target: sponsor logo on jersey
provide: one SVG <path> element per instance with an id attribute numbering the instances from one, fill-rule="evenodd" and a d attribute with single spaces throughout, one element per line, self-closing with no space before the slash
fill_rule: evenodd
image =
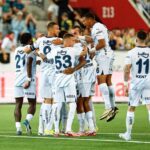
<path id="1" fill-rule="evenodd" d="M 51 41 L 47 40 L 48 41 L 43 41 L 43 46 L 44 44 L 47 45 L 52 45 Z"/>
<path id="2" fill-rule="evenodd" d="M 64 55 L 66 55 L 67 52 L 62 50 L 58 52 L 57 53 L 57 54 Z"/>
<path id="3" fill-rule="evenodd" d="M 136 75 L 136 78 L 142 78 L 140 79 L 145 78 L 148 76 L 146 75 Z"/>
<path id="4" fill-rule="evenodd" d="M 75 98 L 75 95 L 67 95 L 66 98 Z"/>
<path id="5" fill-rule="evenodd" d="M 142 52 L 144 53 L 138 53 L 138 57 L 140 57 L 140 56 L 144 58 L 148 58 L 149 57 L 149 53 L 148 53 Z"/>

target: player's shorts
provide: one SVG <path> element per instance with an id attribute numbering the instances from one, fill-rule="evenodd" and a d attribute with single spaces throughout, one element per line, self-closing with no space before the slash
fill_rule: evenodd
<path id="1" fill-rule="evenodd" d="M 133 83 L 135 82 L 131 83 L 130 88 L 131 86 L 129 93 L 129 105 L 131 106 L 135 106 L 135 107 L 139 105 L 141 101 L 143 104 L 149 105 L 147 104 L 150 104 L 150 86 L 149 82 L 150 84 L 150 79 L 148 80 L 142 79 L 144 80 L 139 80 L 139 82 Z"/>
<path id="2" fill-rule="evenodd" d="M 55 89 L 54 102 L 68 102 L 66 103 L 71 102 L 75 102 L 77 98 L 76 89 L 76 84 L 74 83 L 72 84 L 67 85 L 69 86 L 61 87 L 55 87 Z"/>
<path id="3" fill-rule="evenodd" d="M 52 98 L 53 96 L 52 92 L 52 88 L 50 80 L 51 80 L 48 74 L 44 72 L 43 71 L 41 75 L 40 90 L 40 94 L 41 98 Z"/>
<path id="4" fill-rule="evenodd" d="M 81 97 L 85 97 L 94 96 L 95 92 L 95 83 L 80 83 L 82 84 L 78 84 L 77 87 L 78 93 L 78 97 L 81 96 Z"/>
<path id="5" fill-rule="evenodd" d="M 14 96 L 15 98 L 26 97 L 31 99 L 35 99 L 36 97 L 36 80 L 34 79 L 33 78 L 28 89 L 25 89 L 21 86 L 15 86 L 14 89 Z"/>
<path id="6" fill-rule="evenodd" d="M 113 70 L 114 55 L 114 53 L 112 52 L 107 52 L 111 54 L 105 54 L 105 53 L 98 56 L 97 60 L 96 58 L 97 65 L 96 74 L 99 75 L 107 75 L 112 74 Z"/>

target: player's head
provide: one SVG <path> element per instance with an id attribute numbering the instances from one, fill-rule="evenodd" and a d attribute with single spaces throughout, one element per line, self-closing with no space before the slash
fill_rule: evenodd
<path id="1" fill-rule="evenodd" d="M 72 47 L 75 43 L 75 38 L 73 34 L 68 33 L 64 35 L 63 40 L 64 47 Z"/>
<path id="2" fill-rule="evenodd" d="M 83 18 L 83 25 L 87 27 L 87 28 L 91 28 L 95 22 L 95 18 L 94 14 L 90 13 L 88 13 L 84 15 Z"/>
<path id="3" fill-rule="evenodd" d="M 49 33 L 50 35 L 51 36 L 58 36 L 60 31 L 59 28 L 58 24 L 54 22 L 49 22 L 47 26 L 48 35 Z"/>
<path id="4" fill-rule="evenodd" d="M 137 43 L 146 43 L 147 37 L 147 33 L 145 31 L 141 30 L 137 33 L 137 40 L 136 38 Z"/>
<path id="5" fill-rule="evenodd" d="M 71 33 L 76 37 L 80 36 L 81 34 L 82 36 L 82 28 L 79 26 L 74 26 L 72 29 Z"/>
<path id="6" fill-rule="evenodd" d="M 11 30 L 8 34 L 10 39 L 13 40 L 15 37 L 14 31 L 13 33 Z"/>
<path id="7" fill-rule="evenodd" d="M 32 44 L 32 35 L 29 33 L 23 33 L 20 38 L 20 40 L 21 44 L 25 45 Z"/>

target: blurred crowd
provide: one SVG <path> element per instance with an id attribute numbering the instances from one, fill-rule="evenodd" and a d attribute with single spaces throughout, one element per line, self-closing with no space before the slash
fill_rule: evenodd
<path id="1" fill-rule="evenodd" d="M 2 57 L 0 52 L 0 60 L 2 59 L 7 60 L 9 56 L 8 53 L 15 50 L 15 46 L 16 47 L 19 40 L 20 35 L 24 32 L 29 32 L 34 38 L 38 37 L 38 33 L 36 29 L 37 27 L 37 22 L 33 14 L 29 13 L 25 5 L 22 0 L 0 0 L 0 51 L 3 55 Z M 82 15 L 87 12 L 85 11 L 87 10 L 74 10 L 69 4 L 69 0 L 50 0 L 49 6 L 46 12 L 47 16 L 46 17 L 46 21 L 50 21 L 49 20 L 53 21 L 58 22 L 59 26 L 62 31 L 70 31 L 74 25 L 84 26 L 82 24 Z M 110 38 L 110 45 L 113 50 L 128 50 L 132 49 L 135 45 L 136 38 L 136 32 L 133 27 L 128 29 L 115 29 L 109 32 Z M 149 35 L 148 43 L 150 46 L 150 32 Z M 141 1 L 139 0 L 134 0 L 137 4 Z M 39 1 L 37 0 L 33 0 L 37 2 Z"/>

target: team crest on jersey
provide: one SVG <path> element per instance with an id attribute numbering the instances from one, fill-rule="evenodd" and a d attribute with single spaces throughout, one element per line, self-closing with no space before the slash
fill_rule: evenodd
<path id="1" fill-rule="evenodd" d="M 148 58 L 149 57 L 149 53 L 148 53 L 142 52 L 144 53 L 138 53 L 138 57 L 139 57 L 142 56 L 140 57 Z"/>
<path id="2" fill-rule="evenodd" d="M 57 52 L 57 54 L 64 55 L 66 55 L 66 51 L 60 50 L 62 51 Z"/>
<path id="3" fill-rule="evenodd" d="M 43 44 L 47 45 L 51 45 L 52 44 L 51 41 L 47 40 L 42 42 L 44 43 Z"/>
<path id="4" fill-rule="evenodd" d="M 18 49 L 17 54 L 23 54 L 25 52 L 23 50 L 19 50 Z"/>

